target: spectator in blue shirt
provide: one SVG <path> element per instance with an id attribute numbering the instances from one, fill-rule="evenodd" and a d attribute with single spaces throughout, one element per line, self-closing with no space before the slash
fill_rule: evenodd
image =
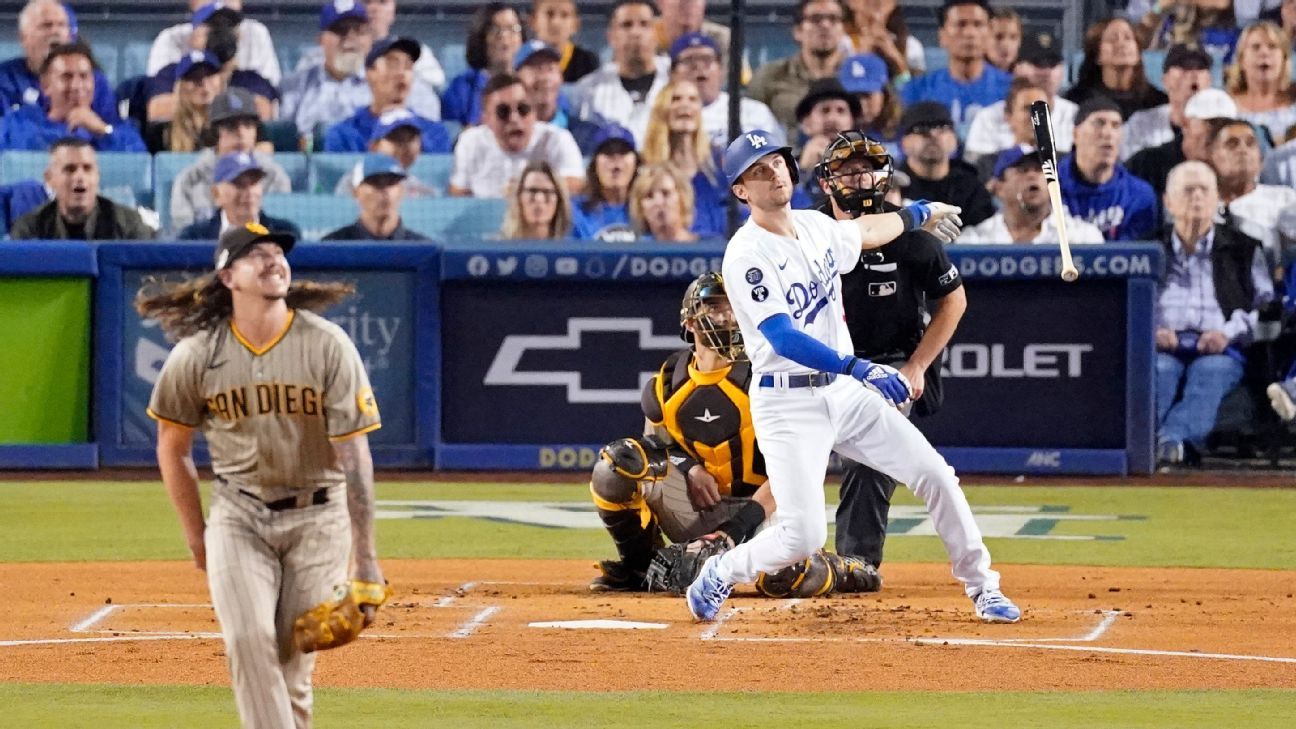
<path id="1" fill-rule="evenodd" d="M 137 130 L 114 114 L 106 117 L 95 112 L 91 106 L 95 91 L 94 60 L 89 47 L 79 42 L 53 46 L 40 69 L 41 89 L 45 99 L 39 104 L 23 105 L 0 120 L 0 149 L 46 150 L 57 140 L 70 137 L 86 140 L 96 151 L 147 151 Z"/>
<path id="2" fill-rule="evenodd" d="M 46 184 L 37 180 L 23 180 L 10 184 L 0 186 L 0 224 L 6 236 L 13 223 L 30 211 L 35 209 L 48 202 L 51 198 L 50 190 Z"/>
<path id="3" fill-rule="evenodd" d="M 319 46 L 321 50 L 319 63 L 297 71 L 283 79 L 280 118 L 294 122 L 303 138 L 312 138 L 317 127 L 330 125 L 343 120 L 372 100 L 364 76 L 364 59 L 374 43 L 363 3 L 346 0 L 333 0 L 322 7 L 320 18 Z"/>
<path id="4" fill-rule="evenodd" d="M 1122 126 L 1120 105 L 1104 97 L 1092 97 L 1082 103 L 1077 113 L 1074 137 L 1074 153 L 1060 161 L 1059 180 L 1063 200 L 1071 214 L 1095 225 L 1108 241 L 1142 241 L 1155 237 L 1160 215 L 1155 192 L 1150 184 L 1129 172 L 1119 161 Z"/>
<path id="5" fill-rule="evenodd" d="M 39 71 L 52 46 L 69 43 L 76 39 L 75 18 L 59 0 L 30 0 L 19 14 L 18 23 L 19 41 L 24 54 L 0 63 L 0 114 L 23 105 L 38 105 L 42 100 L 39 77 Z M 102 118 L 116 117 L 117 101 L 110 82 L 98 68 L 94 69 L 95 89 L 91 108 Z"/>
<path id="6" fill-rule="evenodd" d="M 562 92 L 562 74 L 559 54 L 555 49 L 539 40 L 531 40 L 524 44 L 514 58 L 514 72 L 522 81 L 537 119 L 570 130 L 569 105 Z"/>
<path id="7" fill-rule="evenodd" d="M 254 155 L 246 152 L 237 152 L 222 156 L 217 161 L 213 178 L 212 196 L 218 210 L 211 218 L 198 221 L 182 229 L 177 236 L 179 240 L 216 240 L 226 229 L 257 222 L 274 232 L 288 232 L 301 239 L 301 231 L 295 223 L 266 215 L 262 209 L 266 172 L 261 166 Z"/>
<path id="8" fill-rule="evenodd" d="M 991 40 L 989 7 L 986 0 L 946 0 L 938 11 L 940 44 L 949 54 L 948 68 L 935 70 L 912 80 L 901 89 L 901 100 L 906 107 L 921 101 L 937 101 L 948 105 L 957 129 L 966 130 L 976 113 L 983 107 L 1003 100 L 1011 82 L 1011 75 L 985 61 Z"/>
<path id="9" fill-rule="evenodd" d="M 587 172 L 587 193 L 573 198 L 573 237 L 578 239 L 629 242 L 635 240 L 635 234 L 630 225 L 628 202 L 630 188 L 635 178 L 639 163 L 639 155 L 635 149 L 633 133 L 619 125 L 613 124 L 601 128 L 594 138 L 593 151 Z"/>
<path id="10" fill-rule="evenodd" d="M 374 127 L 385 112 L 407 111 L 407 105 L 414 80 L 414 65 L 421 51 L 420 43 L 410 38 L 388 38 L 375 43 L 366 58 L 366 77 L 371 93 L 372 101 L 370 106 L 361 108 L 349 118 L 330 127 L 324 138 L 324 152 L 366 152 Z M 422 132 L 422 153 L 439 154 L 451 152 L 451 139 L 445 127 L 437 122 L 413 115 Z"/>
<path id="11" fill-rule="evenodd" d="M 480 119 L 482 94 L 492 74 L 508 72 L 513 68 L 514 60 L 525 39 L 525 31 L 517 12 L 500 2 L 491 2 L 478 9 L 471 20 L 467 36 L 466 57 L 469 69 L 455 77 L 442 95 L 442 119 L 456 121 L 466 126 L 478 123 Z"/>

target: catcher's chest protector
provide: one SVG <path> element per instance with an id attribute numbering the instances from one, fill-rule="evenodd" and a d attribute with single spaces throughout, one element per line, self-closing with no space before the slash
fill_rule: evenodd
<path id="1" fill-rule="evenodd" d="M 764 460 L 756 443 L 747 390 L 751 380 L 751 367 L 748 361 L 739 361 L 726 368 L 703 373 L 692 366 L 692 356 L 686 355 L 666 362 L 657 378 L 657 395 L 666 428 L 674 440 L 705 467 L 717 481 L 723 494 L 748 498 L 766 479 Z"/>

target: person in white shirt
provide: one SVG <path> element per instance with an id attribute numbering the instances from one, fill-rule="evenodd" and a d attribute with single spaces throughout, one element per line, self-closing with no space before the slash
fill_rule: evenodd
<path id="1" fill-rule="evenodd" d="M 302 137 L 311 137 L 319 126 L 326 127 L 349 117 L 360 107 L 368 105 L 373 99 L 365 77 L 365 59 L 373 44 L 372 32 L 363 5 L 353 0 L 331 0 L 322 7 L 320 15 L 319 58 L 317 63 L 295 72 L 283 80 L 281 91 L 282 99 L 279 119 L 294 121 Z"/>
<path id="2" fill-rule="evenodd" d="M 1047 91 L 1029 78 L 1016 78 L 1012 82 L 1005 100 L 995 106 L 999 108 L 1007 123 L 1010 135 L 1008 144 L 998 149 L 988 152 L 982 151 L 980 145 L 992 138 L 988 135 L 978 140 L 978 145 L 965 145 L 964 159 L 977 167 L 982 179 L 989 178 L 999 156 L 1007 149 L 1023 146 L 1033 146 L 1035 142 L 1034 130 L 1031 115 L 1031 105 L 1037 101 L 1049 101 Z M 973 126 L 986 118 L 979 114 L 973 122 Z M 1068 146 L 1072 143 L 1068 133 Z"/>
<path id="3" fill-rule="evenodd" d="M 1023 40 L 1016 63 L 1012 67 L 1014 78 L 1028 80 L 1031 86 L 1043 90 L 1043 98 L 1049 101 L 1050 115 L 1054 130 L 1055 144 L 1059 155 L 1069 152 L 1072 148 L 1074 122 L 1078 105 L 1058 95 L 1065 71 L 1062 55 L 1053 45 L 1042 45 L 1035 34 L 1028 34 Z M 1016 144 L 1030 142 L 1033 138 L 1022 140 L 1010 118 L 1012 111 L 1004 100 L 983 108 L 974 116 L 967 133 L 964 148 L 964 158 L 970 160 L 988 155 L 994 155 Z"/>
<path id="4" fill-rule="evenodd" d="M 1233 225 L 1246 234 L 1260 241 L 1271 261 L 1277 262 L 1280 256 L 1278 226 L 1279 215 L 1288 207 L 1296 203 L 1296 190 L 1289 186 L 1258 184 L 1262 157 L 1255 128 L 1244 120 L 1232 120 L 1215 127 L 1207 145 L 1208 162 L 1216 174 L 1220 199 L 1231 217 Z"/>
<path id="5" fill-rule="evenodd" d="M 582 120 L 598 124 L 616 123 L 629 129 L 635 136 L 638 143 L 642 143 L 655 97 L 670 79 L 670 60 L 656 55 L 656 14 L 654 5 L 646 0 L 619 0 L 612 11 L 606 37 L 612 52 L 612 61 L 580 80 L 572 91 L 571 106 L 574 116 Z"/>
<path id="6" fill-rule="evenodd" d="M 546 160 L 564 181 L 572 194 L 581 193 L 585 183 L 585 172 L 580 152 L 569 131 L 536 120 L 524 86 L 518 77 L 505 73 L 493 75 L 483 91 L 482 123 L 463 131 L 454 150 L 454 159 L 449 189 L 451 196 L 505 197 L 507 186 L 531 160 Z"/>
<path id="7" fill-rule="evenodd" d="M 990 188 L 1000 202 L 1000 211 L 976 226 L 964 229 L 957 242 L 984 244 L 1056 244 L 1060 242 L 1057 226 L 1057 213 L 1052 210 L 1039 156 L 1033 148 L 1013 147 L 999 155 Z M 1066 222 L 1069 244 L 1099 244 L 1105 242 L 1101 231 L 1092 224 L 1066 213 Z"/>
<path id="8" fill-rule="evenodd" d="M 703 124 L 714 145 L 717 149 L 723 148 L 729 137 L 729 94 L 722 89 L 727 68 L 721 64 L 721 50 L 713 38 L 703 33 L 685 33 L 675 40 L 670 49 L 672 79 L 688 79 L 697 85 L 703 104 Z M 740 101 L 739 113 L 741 129 L 770 129 L 776 144 L 784 144 L 786 140 L 782 125 L 775 118 L 771 109 L 762 102 L 743 96 Z"/>
<path id="9" fill-rule="evenodd" d="M 1155 147 L 1174 140 L 1181 133 L 1186 121 L 1184 111 L 1188 100 L 1200 90 L 1210 88 L 1213 82 L 1211 74 L 1212 58 L 1204 51 L 1198 48 L 1177 44 L 1169 49 L 1164 61 L 1162 83 L 1168 99 L 1168 103 L 1134 112 L 1126 122 L 1123 132 L 1122 159 L 1127 160 L 1142 149 Z"/>
<path id="10" fill-rule="evenodd" d="M 767 528 L 751 539 L 707 559 L 686 594 L 688 608 L 697 620 L 715 620 L 735 583 L 754 581 L 760 572 L 772 572 L 809 558 L 827 539 L 823 479 L 833 452 L 873 466 L 903 483 L 924 500 L 949 555 L 953 570 L 982 621 L 1011 623 L 1020 620 L 1021 612 L 1000 590 L 1000 581 L 954 471 L 898 408 L 911 399 L 912 389 L 898 370 L 855 357 L 841 297 L 841 274 L 851 271 L 861 259 L 861 251 L 877 248 L 920 226 L 946 242 L 959 234 L 958 208 L 940 203 L 914 203 L 898 211 L 839 221 L 814 210 L 791 210 L 790 200 L 799 176 L 790 148 L 771 145 L 762 130 L 752 130 L 737 138 L 725 152 L 723 169 L 732 194 L 751 207 L 751 218 L 731 237 L 722 265 L 725 288 L 751 361 L 750 411 L 777 508 Z"/>
<path id="11" fill-rule="evenodd" d="M 257 73 L 275 86 L 280 83 L 282 76 L 270 31 L 260 22 L 243 16 L 238 28 L 238 46 L 236 56 L 237 68 Z M 167 66 L 177 62 L 192 49 L 191 38 L 194 28 L 192 22 L 184 22 L 165 29 L 158 34 L 150 50 L 146 70 L 147 75 L 154 76 Z M 242 0 L 223 0 L 215 4 L 242 12 Z M 210 0 L 190 0 L 189 7 L 191 13 L 208 4 Z"/>
<path id="12" fill-rule="evenodd" d="M 357 4 L 362 4 L 369 23 L 372 38 L 379 39 L 391 36 L 396 10 L 396 0 L 351 0 Z M 422 44 L 420 54 L 414 68 L 417 83 L 425 84 L 434 91 L 440 91 L 446 84 L 445 72 L 434 52 L 427 44 Z M 323 50 L 315 46 L 300 57 L 294 70 L 299 72 L 321 64 L 324 57 Z"/>

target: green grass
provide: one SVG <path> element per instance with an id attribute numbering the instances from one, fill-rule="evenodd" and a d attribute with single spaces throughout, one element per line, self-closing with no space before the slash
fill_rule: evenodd
<path id="1" fill-rule="evenodd" d="M 1070 513 L 1142 516 L 1142 520 L 1061 522 L 1054 533 L 1119 535 L 1119 541 L 987 540 L 998 563 L 1269 568 L 1296 569 L 1296 530 L 1291 530 L 1289 514 L 1296 513 L 1296 490 L 1230 488 L 1066 487 L 982 487 L 967 489 L 972 505 L 1052 505 L 1069 507 Z M 159 483 L 33 482 L 0 484 L 0 562 L 187 559 L 180 531 Z M 465 518 L 383 520 L 379 526 L 380 554 L 387 558 L 547 558 L 591 559 L 608 556 L 611 544 L 601 529 L 565 530 Z M 586 502 L 588 488 L 581 484 L 468 484 L 387 483 L 379 485 L 379 499 L 482 499 Z M 887 560 L 894 562 L 944 562 L 946 557 L 936 537 L 895 536 L 888 541 Z M 918 503 L 910 493 L 898 490 L 896 503 Z"/>
<path id="2" fill-rule="evenodd" d="M 1251 729 L 1285 728 L 1296 711 L 1296 690 L 1029 693 L 897 692 L 859 693 L 569 693 L 517 691 L 424 691 L 323 689 L 316 692 L 316 728 L 323 729 L 378 725 L 384 728 L 445 726 L 458 728 L 535 727 L 679 728 L 703 726 L 746 727 L 846 727 L 877 726 L 943 729 L 959 724 L 1062 729 L 1236 726 Z M 7 726 L 38 726 L 44 728 L 142 729 L 180 726 L 197 729 L 234 726 L 237 721 L 228 689 L 212 688 L 85 685 L 0 685 L 0 701 Z"/>

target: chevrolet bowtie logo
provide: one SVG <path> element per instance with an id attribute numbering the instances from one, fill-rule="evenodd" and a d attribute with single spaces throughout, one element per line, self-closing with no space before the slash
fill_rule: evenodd
<path id="1" fill-rule="evenodd" d="M 721 416 L 711 414 L 708 409 L 704 409 L 703 415 L 699 416 L 695 416 L 695 419 L 704 423 L 710 423 L 721 418 Z"/>
<path id="2" fill-rule="evenodd" d="M 673 335 L 662 336 L 653 334 L 653 324 L 651 318 L 588 317 L 567 318 L 567 330 L 565 334 L 553 335 L 507 335 L 484 377 L 484 384 L 499 386 L 562 386 L 566 388 L 567 401 L 571 404 L 639 403 L 642 388 L 656 372 L 639 372 L 639 386 L 635 389 L 585 388 L 582 383 L 582 373 L 578 371 L 519 371 L 520 362 L 528 352 L 551 350 L 581 351 L 583 333 L 620 332 L 638 334 L 638 348 L 642 351 L 673 351 L 681 347 L 680 339 Z"/>

